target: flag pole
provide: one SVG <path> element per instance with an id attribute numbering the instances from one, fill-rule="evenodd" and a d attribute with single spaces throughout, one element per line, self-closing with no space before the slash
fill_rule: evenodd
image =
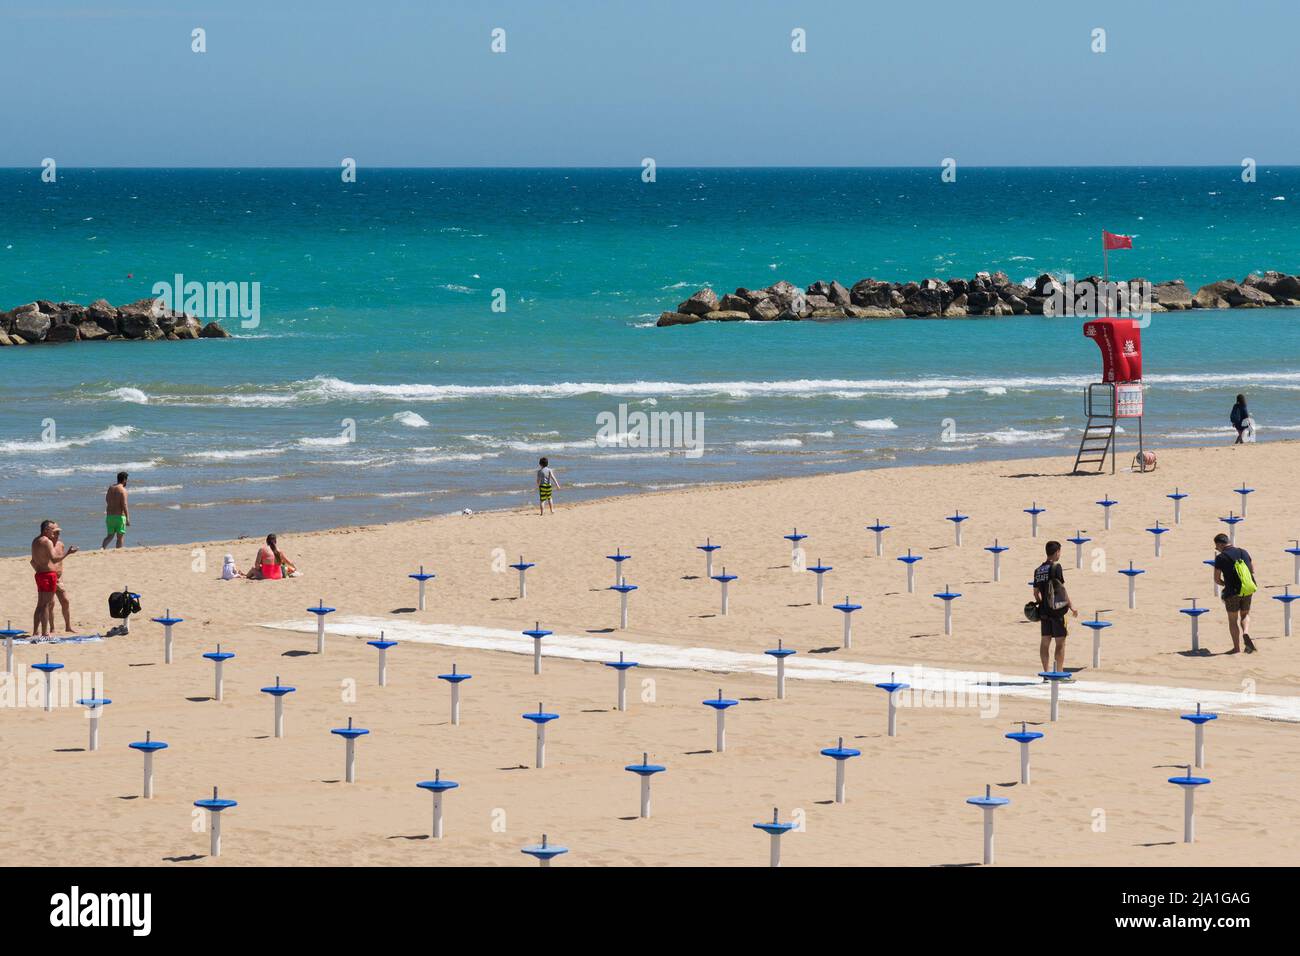
<path id="1" fill-rule="evenodd" d="M 1105 239 L 1105 233 L 1104 229 L 1102 234 L 1103 256 L 1103 284 L 1108 281 L 1108 252 Z"/>

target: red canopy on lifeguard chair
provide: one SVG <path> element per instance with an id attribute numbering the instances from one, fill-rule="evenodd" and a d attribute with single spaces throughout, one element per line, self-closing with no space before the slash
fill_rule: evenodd
<path id="1" fill-rule="evenodd" d="M 1142 376 L 1140 328 L 1136 319 L 1100 318 L 1085 323 L 1083 327 L 1084 335 L 1094 340 L 1101 351 L 1103 364 L 1103 382 L 1110 383 L 1139 382 Z"/>

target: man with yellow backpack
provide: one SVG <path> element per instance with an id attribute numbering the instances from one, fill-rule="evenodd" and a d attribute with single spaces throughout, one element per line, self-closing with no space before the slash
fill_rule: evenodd
<path id="1" fill-rule="evenodd" d="M 1249 617 L 1252 596 L 1257 589 L 1253 574 L 1253 564 L 1249 553 L 1244 549 L 1232 546 L 1228 535 L 1220 533 L 1214 539 L 1216 554 L 1214 561 L 1215 581 L 1221 588 L 1221 593 L 1228 619 L 1228 625 L 1234 648 L 1229 653 L 1240 653 L 1243 637 L 1246 653 L 1254 653 L 1256 648 L 1249 634 Z"/>

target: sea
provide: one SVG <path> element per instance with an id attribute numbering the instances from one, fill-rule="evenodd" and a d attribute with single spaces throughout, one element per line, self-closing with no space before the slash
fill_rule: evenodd
<path id="1" fill-rule="evenodd" d="M 59 169 L 56 182 L 43 182 L 40 168 L 0 170 L 0 310 L 40 299 L 125 303 L 153 295 L 156 282 L 257 283 L 257 316 L 222 319 L 231 340 L 99 343 L 0 349 L 0 554 L 24 554 L 42 518 L 60 520 L 70 543 L 96 547 L 103 534 L 103 491 L 120 469 L 131 473 L 133 544 L 159 544 L 300 531 L 531 504 L 538 457 L 548 456 L 561 484 L 556 503 L 697 485 L 874 468 L 1048 455 L 1069 470 L 1084 423 L 1084 387 L 1099 378 L 1100 356 L 1076 317 L 703 324 L 657 329 L 654 320 L 698 288 L 762 287 L 777 281 L 949 278 L 1002 269 L 1014 279 L 1101 272 L 1101 230 L 1132 235 L 1134 248 L 1109 253 L 1112 278 L 1184 279 L 1189 287 L 1269 269 L 1300 273 L 1300 167 L 1260 167 L 1250 183 L 1239 168 L 964 168 L 948 183 L 937 168 L 659 169 L 648 183 L 640 166 L 623 169 L 365 169 L 345 183 L 339 169 Z M 1143 332 L 1147 448 L 1230 443 L 1229 411 L 1237 392 L 1246 392 L 1261 441 L 1300 437 L 1300 309 L 1157 313 Z M 1122 466 L 1137 446 L 1135 421 L 1120 436 Z M 885 503 L 862 501 L 864 520 Z"/>

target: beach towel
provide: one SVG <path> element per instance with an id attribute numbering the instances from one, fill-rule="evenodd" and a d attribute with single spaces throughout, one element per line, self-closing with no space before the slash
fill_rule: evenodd
<path id="1" fill-rule="evenodd" d="M 32 645 L 43 644 L 78 644 L 103 640 L 104 636 L 98 633 L 83 635 L 71 635 L 60 637 L 51 637 L 21 638 L 15 639 L 15 644 L 28 644 Z"/>

